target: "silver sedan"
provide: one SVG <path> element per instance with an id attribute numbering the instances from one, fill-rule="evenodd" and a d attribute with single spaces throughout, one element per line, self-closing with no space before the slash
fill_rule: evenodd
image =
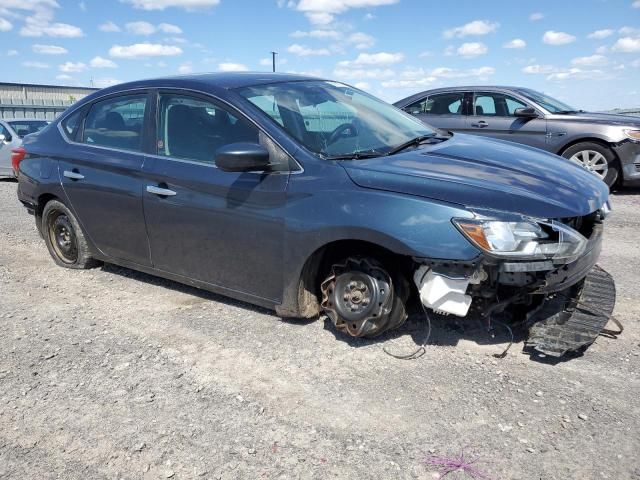
<path id="1" fill-rule="evenodd" d="M 49 121 L 41 119 L 33 119 L 22 118 L 18 119 L 0 119 L 0 177 L 8 176 L 13 178 L 14 174 L 11 163 L 11 153 L 12 149 L 19 147 L 22 143 L 24 136 L 32 133 L 36 133 L 48 125 Z"/>

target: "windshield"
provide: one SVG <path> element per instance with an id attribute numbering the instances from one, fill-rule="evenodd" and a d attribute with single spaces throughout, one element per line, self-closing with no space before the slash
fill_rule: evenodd
<path id="1" fill-rule="evenodd" d="M 537 103 L 551 113 L 573 112 L 578 111 L 570 106 L 560 101 L 542 93 L 532 90 L 526 90 L 521 90 L 520 93 L 531 100 Z"/>
<path id="2" fill-rule="evenodd" d="M 38 132 L 48 125 L 48 122 L 43 120 L 42 121 L 36 120 L 24 120 L 22 121 L 12 121 L 8 122 L 11 127 L 21 139 L 22 138 L 29 134 Z"/>
<path id="3" fill-rule="evenodd" d="M 309 150 L 324 157 L 335 157 L 367 154 L 384 155 L 400 145 L 417 137 L 436 134 L 433 130 L 396 108 L 357 89 L 336 82 L 322 81 L 299 81 L 256 86 L 240 89 L 239 93 L 263 111 L 274 121 Z"/>

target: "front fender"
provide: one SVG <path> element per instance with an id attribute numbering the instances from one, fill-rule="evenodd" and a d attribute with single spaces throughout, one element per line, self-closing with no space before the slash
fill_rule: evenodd
<path id="1" fill-rule="evenodd" d="M 451 218 L 469 218 L 474 216 L 461 206 L 408 195 L 359 187 L 350 180 L 344 169 L 327 161 L 325 165 L 318 165 L 316 169 L 307 167 L 303 175 L 292 175 L 289 185 L 288 192 L 284 254 L 284 285 L 283 304 L 296 297 L 303 267 L 312 254 L 325 245 L 339 240 L 360 240 L 375 244 L 397 254 L 404 256 L 465 261 L 473 259 L 481 253 L 452 225 Z"/>

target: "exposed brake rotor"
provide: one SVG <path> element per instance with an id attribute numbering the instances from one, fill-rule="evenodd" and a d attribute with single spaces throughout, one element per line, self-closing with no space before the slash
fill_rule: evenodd
<path id="1" fill-rule="evenodd" d="M 338 330 L 355 337 L 374 336 L 383 332 L 389 327 L 390 314 L 393 308 L 394 298 L 392 279 L 386 271 L 374 261 L 366 258 L 350 257 L 343 263 L 332 265 L 330 274 L 321 285 L 322 297 L 321 305 L 327 315 L 332 321 Z"/>

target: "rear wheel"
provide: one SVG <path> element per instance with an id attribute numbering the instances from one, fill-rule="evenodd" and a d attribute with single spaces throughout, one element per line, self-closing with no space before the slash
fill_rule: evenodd
<path id="1" fill-rule="evenodd" d="M 45 206 L 42 216 L 42 224 L 41 229 L 49 252 L 56 263 L 60 266 L 77 269 L 89 269 L 101 264 L 91 256 L 89 248 L 79 223 L 73 214 L 64 204 L 57 200 L 51 200 Z"/>
<path id="2" fill-rule="evenodd" d="M 322 298 L 321 306 L 338 330 L 355 337 L 374 337 L 388 330 L 401 326 L 407 318 L 406 305 L 408 288 L 405 281 L 399 278 L 395 281 L 376 259 L 364 257 L 349 257 L 341 262 L 333 265 L 329 274 L 321 284 Z"/>
<path id="3" fill-rule="evenodd" d="M 600 144 L 592 142 L 583 142 L 572 146 L 563 152 L 562 156 L 580 163 L 586 168 L 597 175 L 611 188 L 619 178 L 619 167 L 617 159 L 614 153 L 608 148 Z"/>

